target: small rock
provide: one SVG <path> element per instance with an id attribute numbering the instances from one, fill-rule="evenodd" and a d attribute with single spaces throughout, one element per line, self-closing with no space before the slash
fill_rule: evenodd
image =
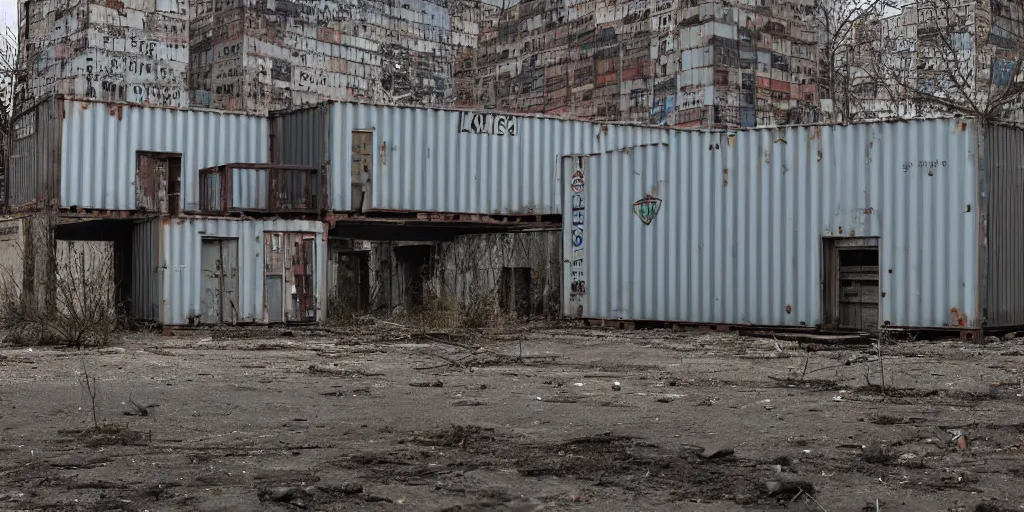
<path id="1" fill-rule="evenodd" d="M 880 444 L 874 443 L 864 448 L 862 455 L 865 461 L 871 463 L 877 463 L 882 464 L 890 461 L 890 456 L 884 448 Z"/>
<path id="2" fill-rule="evenodd" d="M 913 465 L 918 458 L 917 454 L 910 453 L 906 453 L 898 457 L 899 464 L 904 465 Z"/>
<path id="3" fill-rule="evenodd" d="M 294 487 L 287 487 L 282 486 L 278 487 L 266 487 L 259 490 L 258 495 L 261 501 L 269 501 L 283 503 L 289 503 L 298 500 L 308 499 L 307 493 L 300 488 Z"/>
<path id="4" fill-rule="evenodd" d="M 103 348 L 98 351 L 101 354 L 108 355 L 112 355 L 121 354 L 125 353 L 125 349 L 120 347 L 109 347 L 107 348 Z"/>
<path id="5" fill-rule="evenodd" d="M 995 336 L 987 336 L 989 337 L 985 337 L 985 343 L 987 344 L 998 343 L 1000 342 L 1000 338 Z"/>
<path id="6" fill-rule="evenodd" d="M 622 387 L 620 383 L 620 382 L 617 381 L 613 383 L 612 388 L 615 391 L 621 391 Z"/>
<path id="7" fill-rule="evenodd" d="M 724 446 L 709 446 L 704 448 L 703 452 L 699 456 L 703 459 L 716 459 L 731 456 L 735 453 L 733 448 Z"/>
<path id="8" fill-rule="evenodd" d="M 661 403 L 670 403 L 675 400 L 673 399 L 675 398 L 665 396 L 657 398 L 659 399 L 656 400 Z"/>
<path id="9" fill-rule="evenodd" d="M 1002 341 L 1011 341 L 1017 338 L 1017 334 L 1016 332 L 1012 332 L 1004 335 L 1002 339 L 1004 340 Z"/>

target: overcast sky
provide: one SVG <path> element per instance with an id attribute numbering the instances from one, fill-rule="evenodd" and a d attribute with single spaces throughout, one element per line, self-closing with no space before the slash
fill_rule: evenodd
<path id="1" fill-rule="evenodd" d="M 0 21 L 2 21 L 5 26 L 15 27 L 17 23 L 17 0 L 0 0 Z"/>

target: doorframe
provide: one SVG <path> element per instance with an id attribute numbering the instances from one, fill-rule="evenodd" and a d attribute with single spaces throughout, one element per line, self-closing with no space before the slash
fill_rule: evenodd
<path id="1" fill-rule="evenodd" d="M 877 250 L 879 260 L 878 283 L 878 301 L 879 325 L 874 328 L 880 328 L 883 304 L 882 300 L 883 296 L 882 247 L 882 240 L 880 236 L 857 237 L 823 236 L 821 245 L 822 279 L 821 295 L 822 303 L 821 317 L 823 328 L 838 330 L 841 323 L 840 318 L 840 296 L 842 288 L 840 278 L 840 251 L 846 249 L 853 249 L 860 248 Z"/>
<path id="2" fill-rule="evenodd" d="M 203 289 L 202 284 L 203 275 L 202 262 L 202 247 L 207 242 L 218 242 L 219 255 L 221 263 L 221 267 L 219 275 L 218 292 L 220 304 L 219 321 L 216 325 L 237 325 L 239 316 L 237 302 L 240 295 L 240 279 L 238 274 L 240 274 L 240 256 L 241 250 L 239 237 L 221 236 L 215 236 L 200 235 L 200 263 L 199 267 L 200 279 L 199 291 Z M 235 256 L 235 262 L 236 274 L 234 278 L 234 286 L 236 297 L 236 303 L 231 309 L 233 312 L 233 318 L 229 320 L 224 319 L 224 311 L 225 297 L 224 297 L 226 273 L 224 265 L 224 249 L 222 241 L 235 241 L 237 250 Z"/>

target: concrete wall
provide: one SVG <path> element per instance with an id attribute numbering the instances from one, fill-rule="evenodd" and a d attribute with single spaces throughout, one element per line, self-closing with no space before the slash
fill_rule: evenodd
<path id="1" fill-rule="evenodd" d="M 345 253 L 361 253 L 368 268 L 364 271 L 368 277 L 368 310 L 396 314 L 411 312 L 419 306 L 415 297 L 421 287 L 426 296 L 453 298 L 465 305 L 494 300 L 495 306 L 504 305 L 501 294 L 507 292 L 509 269 L 516 268 L 529 275 L 530 315 L 557 314 L 561 285 L 561 241 L 558 229 L 517 233 L 463 235 L 450 240 L 434 242 L 330 240 L 327 277 L 329 304 L 329 314 L 337 313 L 335 304 L 360 290 L 344 288 L 354 286 L 344 277 L 339 280 L 339 275 L 352 275 L 351 269 L 342 268 L 339 255 Z M 422 255 L 428 256 L 426 270 L 418 267 Z"/>
<path id="2" fill-rule="evenodd" d="M 0 220 L 0 300 L 7 300 L 20 297 L 23 289 L 23 281 L 25 273 L 24 262 L 25 236 L 25 222 L 20 218 Z"/>

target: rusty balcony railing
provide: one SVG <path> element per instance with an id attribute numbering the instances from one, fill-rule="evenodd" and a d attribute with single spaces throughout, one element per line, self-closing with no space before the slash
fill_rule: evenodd
<path id="1" fill-rule="evenodd" d="M 323 205 L 319 170 L 313 167 L 261 164 L 234 163 L 199 170 L 199 193 L 199 212 L 215 214 L 244 213 L 317 213 Z"/>

